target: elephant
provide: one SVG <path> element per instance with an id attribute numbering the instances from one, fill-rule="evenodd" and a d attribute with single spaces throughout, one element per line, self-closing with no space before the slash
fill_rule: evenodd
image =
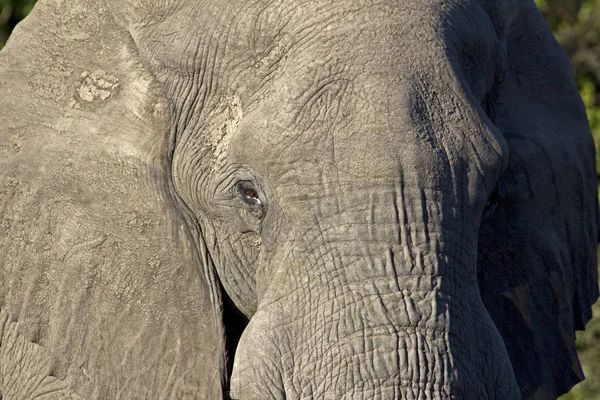
<path id="1" fill-rule="evenodd" d="M 15 31 L 0 55 L 0 395 L 1 399 L 555 399 L 584 378 L 576 352 L 574 331 L 584 329 L 597 295 L 598 202 L 593 139 L 566 55 L 557 44 L 532 0 L 293 0 L 41 0 Z"/>

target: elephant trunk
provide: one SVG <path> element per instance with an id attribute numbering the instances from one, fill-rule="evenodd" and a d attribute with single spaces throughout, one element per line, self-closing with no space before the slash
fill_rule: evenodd
<path id="1" fill-rule="evenodd" d="M 241 399 L 268 398 L 396 399 L 429 398 L 519 398 L 520 394 L 504 344 L 481 301 L 476 278 L 476 231 L 466 228 L 457 233 L 457 223 L 448 224 L 434 204 L 423 202 L 414 213 L 422 218 L 411 218 L 407 209 L 399 210 L 395 201 L 390 214 L 374 211 L 365 214 L 356 209 L 338 220 L 354 220 L 353 224 L 331 224 L 303 234 L 301 242 L 309 244 L 274 257 L 278 267 L 273 279 L 240 342 L 236 356 L 232 381 L 232 393 Z"/>

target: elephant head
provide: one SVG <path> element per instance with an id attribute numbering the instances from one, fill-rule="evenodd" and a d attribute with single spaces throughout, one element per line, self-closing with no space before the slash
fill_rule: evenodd
<path id="1" fill-rule="evenodd" d="M 388 399 L 405 398 L 504 399 L 557 397 L 583 378 L 574 345 L 575 329 L 583 329 L 598 293 L 596 263 L 598 220 L 594 149 L 583 107 L 572 79 L 568 62 L 531 0 L 419 1 L 415 2 L 347 0 L 120 1 L 42 0 L 0 53 L 0 393 L 3 398 L 91 398 Z"/>

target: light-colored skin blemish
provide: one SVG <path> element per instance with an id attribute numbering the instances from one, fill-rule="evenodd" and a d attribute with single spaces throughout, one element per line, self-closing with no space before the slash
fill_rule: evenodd
<path id="1" fill-rule="evenodd" d="M 240 98 L 234 95 L 226 97 L 220 101 L 215 111 L 218 115 L 213 119 L 213 123 L 207 128 L 207 144 L 212 151 L 214 163 L 213 170 L 224 164 L 228 150 L 232 135 L 236 132 L 243 117 L 243 113 Z"/>
<path id="2" fill-rule="evenodd" d="M 92 72 L 84 71 L 81 76 L 82 82 L 80 86 L 77 90 L 79 97 L 86 102 L 92 102 L 98 100 L 102 101 L 105 100 L 115 93 L 120 86 L 118 78 L 102 70 L 95 70 Z"/>

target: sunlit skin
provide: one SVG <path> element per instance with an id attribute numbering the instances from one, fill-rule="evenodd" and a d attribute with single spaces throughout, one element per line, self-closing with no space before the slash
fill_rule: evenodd
<path id="1" fill-rule="evenodd" d="M 531 0 L 227 0 L 41 0 L 0 54 L 0 398 L 13 399 L 46 394 L 54 398 L 175 398 L 263 400 L 308 399 L 379 400 L 556 398 L 583 378 L 576 351 L 575 334 L 590 319 L 590 304 L 598 297 L 596 259 L 598 209 L 593 143 L 568 62 Z"/>

